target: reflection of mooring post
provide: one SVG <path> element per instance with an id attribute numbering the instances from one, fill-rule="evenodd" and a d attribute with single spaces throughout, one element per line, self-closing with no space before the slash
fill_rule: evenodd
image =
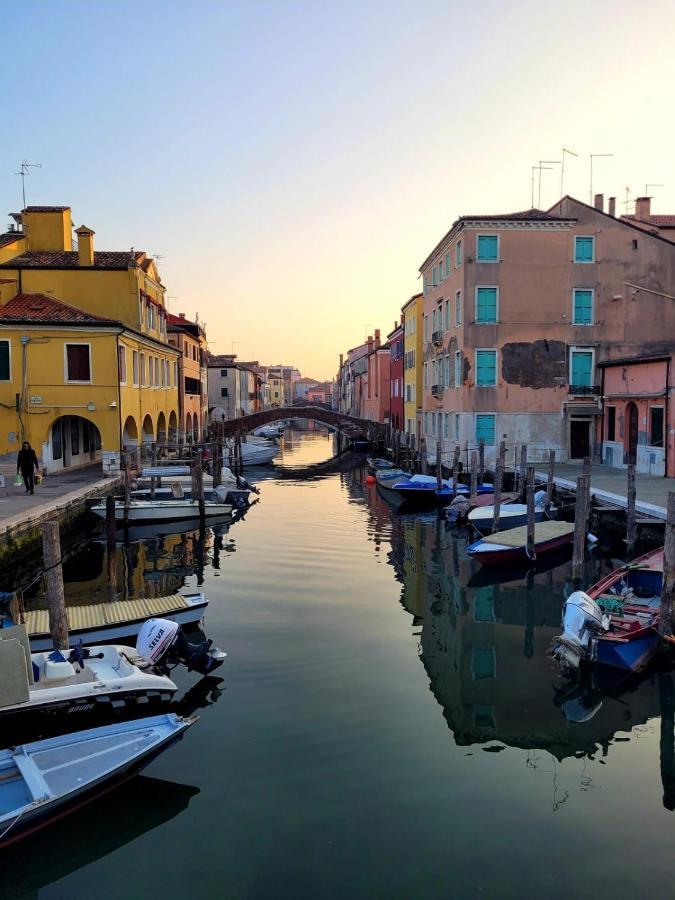
<path id="1" fill-rule="evenodd" d="M 203 517 L 200 520 L 199 532 L 196 555 L 197 561 L 196 573 L 198 586 L 201 586 L 204 582 L 205 545 L 205 521 Z"/>
<path id="2" fill-rule="evenodd" d="M 49 627 L 52 643 L 54 649 L 67 649 L 69 644 L 67 615 L 66 617 L 61 552 L 59 523 L 57 518 L 43 522 L 43 551 L 46 589 L 49 618 Z"/>
<path id="3" fill-rule="evenodd" d="M 534 573 L 533 569 L 529 569 L 527 574 L 526 585 L 527 594 L 526 605 L 525 635 L 524 642 L 524 652 L 525 658 L 529 659 L 534 656 L 534 615 L 535 611 L 534 580 Z"/>
<path id="4" fill-rule="evenodd" d="M 501 502 L 503 479 L 506 451 L 505 441 L 500 442 L 499 450 L 495 466 L 494 483 L 494 497 L 493 520 L 492 532 L 495 533 L 499 531 L 499 525 Z"/>
<path id="5" fill-rule="evenodd" d="M 675 492 L 668 492 L 667 515 L 665 533 L 663 567 L 663 576 L 659 625 L 659 631 L 662 636 L 671 637 L 673 632 L 672 627 L 673 604 L 675 597 Z"/>
<path id="6" fill-rule="evenodd" d="M 529 561 L 533 563 L 536 559 L 535 528 L 534 480 L 535 472 L 534 466 L 527 466 L 526 479 L 527 526 L 527 546 L 526 550 Z"/>
<path id="7" fill-rule="evenodd" d="M 131 502 L 131 493 L 130 470 L 129 458 L 127 457 L 125 461 L 124 474 L 124 528 L 128 527 L 130 502 Z"/>
<path id="8" fill-rule="evenodd" d="M 627 545 L 627 557 L 629 561 L 634 557 L 637 534 L 636 512 L 635 465 L 631 462 L 627 468 L 627 533 L 626 537 Z"/>
<path id="9" fill-rule="evenodd" d="M 658 675 L 658 683 L 661 718 L 660 741 L 660 767 L 663 792 L 663 806 L 671 812 L 675 807 L 675 707 L 672 673 L 664 673 Z"/>
<path id="10" fill-rule="evenodd" d="M 110 601 L 116 600 L 117 588 L 116 555 L 116 503 L 113 495 L 106 496 L 106 533 L 107 555 L 107 573 L 108 595 Z"/>
<path id="11" fill-rule="evenodd" d="M 587 518 L 587 475 L 578 475 L 575 499 L 575 523 L 573 548 L 572 577 L 576 581 L 581 579 L 583 572 L 585 556 Z"/>
<path id="12" fill-rule="evenodd" d="M 555 450 L 550 450 L 547 474 L 547 481 L 546 494 L 545 509 L 546 515 L 549 515 L 552 501 L 554 485 L 555 463 Z"/>
<path id="13" fill-rule="evenodd" d="M 205 504 L 202 459 L 202 453 L 199 449 L 195 454 L 193 465 L 193 470 L 194 496 L 198 501 L 200 521 L 203 524 L 205 516 Z"/>

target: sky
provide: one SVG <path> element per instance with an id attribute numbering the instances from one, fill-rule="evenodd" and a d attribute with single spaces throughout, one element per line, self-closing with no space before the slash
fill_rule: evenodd
<path id="1" fill-rule="evenodd" d="M 0 9 L 4 70 L 1 89 L 4 139 L 0 148 L 0 215 L 21 208 L 19 165 L 23 159 L 43 165 L 26 179 L 27 203 L 71 205 L 75 224 L 94 228 L 96 249 L 142 249 L 157 255 L 171 310 L 206 321 L 210 350 L 268 363 L 294 364 L 311 377 L 332 378 L 341 352 L 360 343 L 375 327 L 388 334 L 407 299 L 421 288 L 417 268 L 458 215 L 514 211 L 530 208 L 532 166 L 543 160 L 560 160 L 563 146 L 578 154 L 565 157 L 565 193 L 589 200 L 589 153 L 613 153 L 595 161 L 593 191 L 616 196 L 619 210 L 652 183 L 653 211 L 675 213 L 675 5 L 672 1 L 440 2 L 433 0 L 294 0 L 271 2 L 25 0 Z M 560 166 L 542 172 L 541 206 L 546 209 L 560 197 Z"/>

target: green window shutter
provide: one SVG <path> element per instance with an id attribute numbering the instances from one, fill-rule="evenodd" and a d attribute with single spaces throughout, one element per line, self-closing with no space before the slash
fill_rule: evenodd
<path id="1" fill-rule="evenodd" d="M 490 586 L 477 588 L 474 597 L 474 621 L 479 622 L 495 622 L 494 597 L 494 588 Z"/>
<path id="2" fill-rule="evenodd" d="M 460 240 L 456 245 L 455 250 L 455 262 L 457 269 L 461 265 L 462 261 L 462 245 Z"/>
<path id="3" fill-rule="evenodd" d="M 445 267 L 446 275 L 450 274 L 451 266 L 451 256 L 450 252 L 446 252 L 445 263 Z"/>
<path id="4" fill-rule="evenodd" d="M 571 380 L 571 384 L 577 386 L 584 386 L 588 387 L 592 386 L 593 380 L 593 373 L 592 368 L 593 354 L 589 351 L 572 351 Z"/>
<path id="5" fill-rule="evenodd" d="M 476 414 L 476 432 L 475 436 L 477 445 L 482 440 L 486 446 L 495 444 L 495 414 Z"/>
<path id="6" fill-rule="evenodd" d="M 497 288 L 477 288 L 476 320 L 479 323 L 497 322 Z"/>
<path id="7" fill-rule="evenodd" d="M 494 678 L 496 673 L 496 655 L 493 647 L 473 647 L 472 656 L 472 673 L 475 680 Z"/>
<path id="8" fill-rule="evenodd" d="M 0 381 L 10 381 L 10 362 L 9 341 L 4 340 L 0 342 Z"/>
<path id="9" fill-rule="evenodd" d="M 578 263 L 590 263 L 594 261 L 594 237 L 575 237 L 575 248 L 574 261 Z"/>
<path id="10" fill-rule="evenodd" d="M 476 367 L 477 371 L 476 378 L 476 382 L 477 386 L 494 386 L 496 383 L 496 351 L 492 350 L 482 350 L 476 352 Z"/>
<path id="11" fill-rule="evenodd" d="M 493 262 L 498 260 L 498 237 L 495 235 L 479 235 L 477 239 L 477 261 L 484 261 Z"/>
<path id="12" fill-rule="evenodd" d="M 593 320 L 593 291 L 589 289 L 575 289 L 574 292 L 573 324 L 592 324 Z"/>

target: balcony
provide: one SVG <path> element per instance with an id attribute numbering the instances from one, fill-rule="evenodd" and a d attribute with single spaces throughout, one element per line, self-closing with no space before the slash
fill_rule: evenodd
<path id="1" fill-rule="evenodd" d="M 437 398 L 441 398 L 443 393 L 443 389 L 442 385 L 436 384 L 431 386 L 431 390 L 432 396 Z"/>
<path id="2" fill-rule="evenodd" d="M 432 332 L 432 342 L 435 344 L 441 344 L 443 339 L 443 332 L 439 330 Z"/>
<path id="3" fill-rule="evenodd" d="M 571 395 L 589 397 L 598 397 L 601 392 L 601 387 L 598 385 L 578 385 L 570 384 L 568 387 L 568 394 Z"/>

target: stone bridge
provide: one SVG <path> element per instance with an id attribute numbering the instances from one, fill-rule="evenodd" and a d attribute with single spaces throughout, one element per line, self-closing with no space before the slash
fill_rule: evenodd
<path id="1" fill-rule="evenodd" d="M 350 438 L 366 438 L 375 440 L 385 435 L 386 426 L 382 424 L 344 414 L 320 404 L 299 404 L 291 406 L 272 408 L 235 419 L 211 422 L 211 426 L 214 432 L 224 437 L 247 434 L 264 425 L 278 421 L 299 418 L 309 419 L 332 427 Z"/>

